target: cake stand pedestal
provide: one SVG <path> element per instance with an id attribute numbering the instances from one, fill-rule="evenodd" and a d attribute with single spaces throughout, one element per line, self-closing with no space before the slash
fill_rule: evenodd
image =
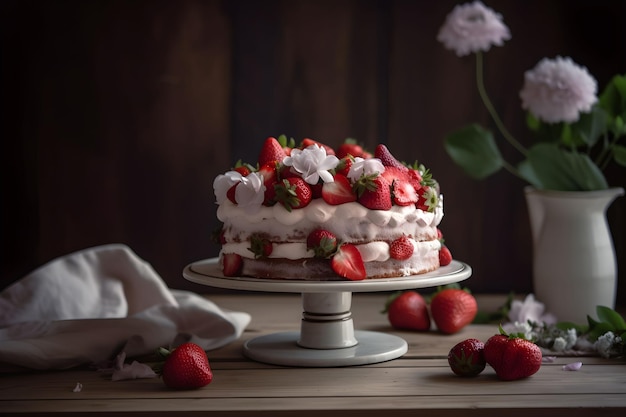
<path id="1" fill-rule="evenodd" d="M 406 277 L 357 281 L 314 281 L 261 279 L 244 277 L 224 277 L 217 257 L 189 264 L 183 271 L 183 275 L 187 280 L 204 285 L 228 289 L 273 292 L 301 293 L 303 310 L 300 331 L 279 332 L 250 339 L 244 343 L 244 355 L 253 360 L 277 365 L 311 367 L 333 367 L 372 364 L 394 359 L 406 354 L 408 347 L 406 341 L 398 336 L 372 331 L 355 331 L 351 311 L 352 293 L 401 290 L 432 287 L 461 281 L 471 277 L 471 266 L 457 261 L 430 273 Z"/>

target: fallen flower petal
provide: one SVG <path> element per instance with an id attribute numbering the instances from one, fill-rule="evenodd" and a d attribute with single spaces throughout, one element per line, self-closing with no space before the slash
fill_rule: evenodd
<path id="1" fill-rule="evenodd" d="M 556 358 L 556 356 L 543 356 L 542 358 L 542 362 L 547 363 L 551 363 L 555 362 Z"/>
<path id="2" fill-rule="evenodd" d="M 574 362 L 563 366 L 562 369 L 562 370 L 567 371 L 578 371 L 582 366 L 582 362 Z"/>
<path id="3" fill-rule="evenodd" d="M 112 381 L 116 381 L 129 379 L 152 378 L 157 376 L 153 369 L 147 365 L 134 361 L 130 364 L 124 364 L 122 369 L 116 369 L 113 373 L 112 377 Z"/>
<path id="4" fill-rule="evenodd" d="M 79 382 L 77 382 L 75 387 L 73 388 L 73 392 L 81 392 L 83 387 L 83 385 Z"/>

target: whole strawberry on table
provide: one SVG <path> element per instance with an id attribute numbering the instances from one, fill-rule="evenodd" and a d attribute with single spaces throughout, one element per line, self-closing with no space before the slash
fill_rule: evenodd
<path id="1" fill-rule="evenodd" d="M 457 283 L 439 288 L 430 298 L 430 302 L 420 294 L 413 290 L 395 293 L 390 296 L 383 311 L 387 316 L 390 323 L 395 329 L 422 331 L 428 331 L 431 327 L 431 318 L 439 332 L 446 334 L 453 334 L 458 332 L 473 321 L 478 311 L 477 303 L 475 298 L 468 289 L 462 289 Z"/>
<path id="2" fill-rule="evenodd" d="M 213 374 L 205 351 L 199 345 L 189 342 L 181 345 L 171 351 L 164 348 L 159 349 L 158 354 L 165 358 L 164 362 L 155 368 L 156 373 L 161 376 L 166 386 L 173 389 L 195 389 L 203 387 L 211 383 L 213 379 Z"/>

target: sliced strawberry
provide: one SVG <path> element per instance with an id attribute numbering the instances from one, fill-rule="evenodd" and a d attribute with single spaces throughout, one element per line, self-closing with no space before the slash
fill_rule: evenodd
<path id="1" fill-rule="evenodd" d="M 222 255 L 223 272 L 224 276 L 229 276 L 229 277 L 241 275 L 240 274 L 243 262 L 242 258 L 239 254 L 233 253 L 226 253 Z"/>
<path id="2" fill-rule="evenodd" d="M 259 167 L 269 163 L 274 162 L 282 162 L 286 155 L 284 150 L 276 138 L 272 137 L 268 137 L 264 143 L 259 156 L 258 161 Z"/>
<path id="3" fill-rule="evenodd" d="M 405 171 L 409 171 L 407 167 L 395 158 L 384 144 L 380 144 L 376 147 L 374 156 L 381 160 L 382 164 L 386 167 L 395 167 Z"/>
<path id="4" fill-rule="evenodd" d="M 400 180 L 394 180 L 392 184 L 392 195 L 393 201 L 396 205 L 401 206 L 407 206 L 412 205 L 418 202 L 419 198 L 417 193 L 414 188 L 409 182 Z"/>
<path id="5" fill-rule="evenodd" d="M 324 229 L 316 229 L 307 236 L 307 249 L 314 250 L 314 256 L 320 258 L 326 258 L 334 254 L 337 248 L 337 237 L 331 232 Z"/>
<path id="6" fill-rule="evenodd" d="M 391 166 L 389 167 L 385 167 L 385 171 L 380 175 L 384 176 L 391 184 L 395 180 L 400 180 L 408 182 L 412 181 L 408 173 L 408 170 L 395 167 Z"/>
<path id="7" fill-rule="evenodd" d="M 235 196 L 236 188 L 239 184 L 240 183 L 236 183 L 228 189 L 227 194 L 226 193 L 228 200 L 230 200 L 233 204 L 237 204 L 237 202 Z"/>
<path id="8" fill-rule="evenodd" d="M 416 203 L 416 207 L 426 212 L 433 212 L 438 204 L 438 198 L 436 192 L 434 188 L 427 186 L 423 186 L 418 192 L 418 202 Z"/>
<path id="9" fill-rule="evenodd" d="M 260 167 L 258 171 L 263 177 L 263 181 L 265 186 L 265 195 L 263 204 L 267 206 L 272 206 L 275 202 L 275 185 L 278 181 L 277 176 L 277 165 L 275 162 L 271 162 Z"/>
<path id="10" fill-rule="evenodd" d="M 366 278 L 366 270 L 361 255 L 356 246 L 352 244 L 342 244 L 333 256 L 331 260 L 331 266 L 335 273 L 350 280 L 362 280 Z"/>
<path id="11" fill-rule="evenodd" d="M 301 144 L 301 148 L 303 149 L 307 147 L 315 144 L 322 147 L 326 150 L 326 154 L 329 155 L 335 155 L 335 152 L 333 148 L 327 145 L 309 138 L 304 138 Z"/>
<path id="12" fill-rule="evenodd" d="M 414 250 L 414 246 L 410 239 L 405 235 L 404 235 L 391 242 L 389 249 L 391 258 L 399 260 L 405 260 L 410 258 L 413 254 Z"/>
<path id="13" fill-rule="evenodd" d="M 413 186 L 414 187 L 416 191 L 421 189 L 422 187 L 422 183 L 423 179 L 422 176 L 418 170 L 413 169 L 409 169 L 407 172 L 408 180 Z"/>
<path id="14" fill-rule="evenodd" d="M 334 182 L 325 182 L 322 188 L 321 195 L 325 202 L 331 205 L 337 205 L 356 201 L 357 197 L 353 190 L 349 180 L 346 176 L 337 173 L 334 177 Z"/>

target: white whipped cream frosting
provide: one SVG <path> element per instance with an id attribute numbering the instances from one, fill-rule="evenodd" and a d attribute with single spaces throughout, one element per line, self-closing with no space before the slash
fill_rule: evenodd
<path id="1" fill-rule="evenodd" d="M 280 203 L 270 207 L 262 205 L 258 211 L 251 213 L 226 199 L 218 207 L 217 218 L 224 223 L 224 237 L 226 241 L 222 248 L 223 253 L 237 253 L 244 257 L 253 258 L 254 254 L 250 250 L 249 236 L 254 233 L 269 234 L 273 243 L 273 251 L 269 258 L 303 259 L 313 257 L 313 251 L 307 250 L 305 241 L 307 233 L 316 228 L 323 228 L 332 232 L 343 242 L 356 244 L 365 262 L 389 260 L 389 242 L 403 234 L 413 236 L 414 258 L 440 248 L 440 243 L 436 238 L 436 229 L 443 217 L 443 196 L 440 196 L 438 205 L 434 212 L 426 212 L 413 206 L 394 206 L 389 210 L 371 210 L 356 202 L 337 205 L 329 205 L 322 199 L 314 199 L 307 207 L 288 211 Z"/>

